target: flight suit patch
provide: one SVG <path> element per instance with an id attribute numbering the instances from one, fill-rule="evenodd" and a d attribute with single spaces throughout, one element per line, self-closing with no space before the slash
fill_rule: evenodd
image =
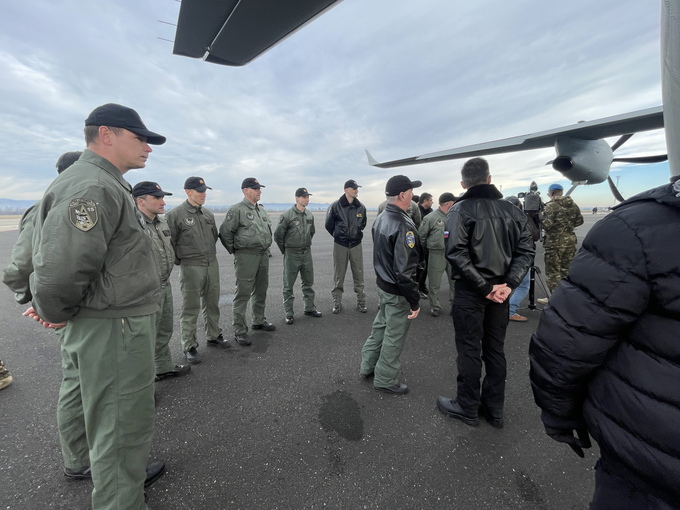
<path id="1" fill-rule="evenodd" d="M 298 219 L 294 219 L 292 222 L 293 225 L 297 227 L 298 226 L 300 225 L 300 220 Z"/>
<path id="2" fill-rule="evenodd" d="M 98 223 L 98 210 L 95 202 L 91 199 L 79 198 L 71 201 L 69 205 L 69 219 L 74 226 L 80 230 L 86 232 L 92 229 Z"/>
<path id="3" fill-rule="evenodd" d="M 171 234 L 170 230 L 162 230 L 162 232 L 166 237 L 170 237 L 171 235 Z"/>
<path id="4" fill-rule="evenodd" d="M 440 220 L 437 220 L 437 225 L 440 226 L 444 225 L 444 221 L 442 219 L 438 219 Z"/>
<path id="5" fill-rule="evenodd" d="M 415 247 L 415 241 L 414 232 L 410 231 L 406 233 L 406 242 L 410 249 Z"/>
<path id="6" fill-rule="evenodd" d="M 360 218 L 364 216 L 360 213 L 357 213 L 356 217 Z"/>
<path id="7" fill-rule="evenodd" d="M 308 219 L 307 222 L 308 226 L 309 225 L 313 224 L 314 221 L 312 219 Z"/>
<path id="8" fill-rule="evenodd" d="M 246 218 L 250 220 L 253 220 L 254 218 L 254 216 L 252 212 L 247 212 L 246 214 Z"/>
<path id="9" fill-rule="evenodd" d="M 194 218 L 192 217 L 185 217 L 184 220 L 184 222 L 187 226 L 192 227 L 194 226 L 196 222 Z"/>

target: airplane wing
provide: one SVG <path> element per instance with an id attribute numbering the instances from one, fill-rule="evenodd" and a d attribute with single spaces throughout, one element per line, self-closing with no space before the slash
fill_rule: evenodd
<path id="1" fill-rule="evenodd" d="M 541 132 L 437 152 L 381 163 L 377 161 L 366 151 L 370 165 L 382 168 L 388 168 L 488 155 L 522 151 L 543 148 L 554 147 L 556 138 L 563 136 L 588 140 L 595 140 L 620 135 L 663 128 L 664 124 L 663 115 L 663 106 L 657 107 L 581 123 Z"/>
<path id="2" fill-rule="evenodd" d="M 273 0 L 182 0 L 174 43 L 173 54 L 202 59 L 208 62 L 231 66 L 243 66 L 269 50 L 342 1 L 343 0 L 297 0 L 293 1 Z"/>

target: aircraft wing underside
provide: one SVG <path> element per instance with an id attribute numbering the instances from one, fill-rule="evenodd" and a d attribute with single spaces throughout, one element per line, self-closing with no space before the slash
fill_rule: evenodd
<path id="1" fill-rule="evenodd" d="M 663 128 L 664 124 L 663 115 L 663 107 L 657 107 L 581 123 L 541 132 L 488 142 L 381 163 L 377 162 L 367 151 L 369 162 L 373 167 L 388 168 L 426 163 L 447 160 L 473 157 L 554 147 L 556 138 L 563 136 L 587 140 L 595 140 L 615 136 Z"/>

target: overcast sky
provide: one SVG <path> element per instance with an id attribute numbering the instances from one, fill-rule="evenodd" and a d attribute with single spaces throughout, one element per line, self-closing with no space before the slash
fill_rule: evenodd
<path id="1" fill-rule="evenodd" d="M 150 129 L 168 137 L 166 145 L 155 147 L 146 168 L 126 173 L 127 181 L 153 180 L 176 194 L 167 201 L 174 205 L 184 200 L 183 181 L 190 175 L 202 176 L 210 187 L 207 205 L 225 205 L 241 200 L 240 182 L 246 177 L 257 177 L 265 186 L 262 202 L 292 202 L 295 188 L 305 186 L 313 193 L 312 202 L 329 202 L 341 196 L 343 182 L 351 177 L 363 186 L 358 197 L 371 207 L 383 201 L 385 180 L 398 172 L 423 181 L 423 191 L 460 193 L 460 160 L 386 170 L 367 166 L 365 148 L 380 162 L 549 129 L 660 105 L 659 0 L 572 0 L 568 2 L 481 0 L 346 0 L 248 66 L 234 69 L 172 54 L 172 44 L 157 37 L 173 40 L 175 27 L 160 22 L 176 23 L 180 5 L 176 0 L 98 2 L 28 0 L 2 3 L 0 14 L 0 198 L 38 199 L 56 174 L 54 164 L 62 152 L 84 149 L 82 131 L 85 117 L 98 105 L 114 101 L 136 109 Z M 554 158 L 553 149 L 489 157 L 494 183 L 514 193 L 536 179 L 544 193 L 551 182 L 569 183 L 544 162 Z M 668 165 L 615 165 L 611 176 L 620 176 L 620 190 L 626 196 L 668 182 Z M 616 152 L 617 156 L 666 153 L 662 130 L 638 134 Z M 614 203 L 606 184 L 578 188 L 573 197 L 582 204 L 605 205 Z"/>

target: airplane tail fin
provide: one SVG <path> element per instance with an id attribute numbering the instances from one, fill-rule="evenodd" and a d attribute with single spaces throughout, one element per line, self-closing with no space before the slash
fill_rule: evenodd
<path id="1" fill-rule="evenodd" d="M 374 159 L 371 155 L 368 150 L 365 150 L 368 160 L 369 165 L 374 166 L 376 166 L 380 163 Z"/>

